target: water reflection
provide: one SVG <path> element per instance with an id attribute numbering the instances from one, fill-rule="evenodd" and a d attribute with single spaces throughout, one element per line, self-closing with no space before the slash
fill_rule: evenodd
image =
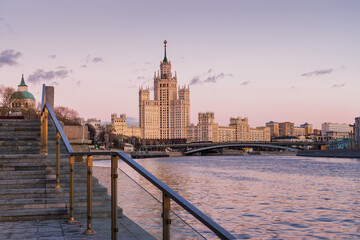
<path id="1" fill-rule="evenodd" d="M 360 162 L 356 159 L 309 158 L 289 156 L 205 156 L 200 157 L 192 157 L 149 159 L 137 160 L 140 164 L 221 225 L 239 238 L 244 239 L 252 238 L 257 239 L 296 239 L 300 238 L 329 239 L 355 239 L 360 238 L 360 206 L 359 202 L 360 190 Z M 157 198 L 161 199 L 160 193 L 144 179 L 138 175 L 123 163 L 119 163 L 119 167 L 133 178 Z M 180 207 L 173 205 L 173 209 L 197 228 L 210 239 L 213 237 L 206 228 L 202 228 L 198 222 L 182 212 Z M 93 165 L 110 167 L 110 161 L 99 161 Z M 137 207 L 142 200 L 141 196 L 130 196 L 131 200 L 137 198 Z M 96 167 L 93 174 L 97 174 Z"/>

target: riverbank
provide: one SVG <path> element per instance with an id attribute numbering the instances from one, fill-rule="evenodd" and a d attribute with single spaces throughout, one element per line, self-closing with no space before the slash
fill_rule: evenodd
<path id="1" fill-rule="evenodd" d="M 298 151 L 296 155 L 298 156 L 315 157 L 325 157 L 344 158 L 360 158 L 360 150 L 358 149 L 330 149 L 328 150 L 304 150 Z"/>

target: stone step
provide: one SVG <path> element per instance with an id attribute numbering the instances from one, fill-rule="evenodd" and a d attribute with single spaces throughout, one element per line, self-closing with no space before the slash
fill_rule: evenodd
<path id="1" fill-rule="evenodd" d="M 5 154 L 1 153 L 0 156 L 0 160 L 3 159 L 46 159 L 46 156 L 41 154 Z"/>
<path id="2" fill-rule="evenodd" d="M 15 168 L 13 169 L 23 170 L 30 169 L 34 170 L 34 168 L 44 168 L 44 169 L 48 167 L 50 168 L 51 166 L 49 162 L 44 162 L 32 162 L 31 163 L 27 162 L 0 162 L 0 169 L 3 168 Z"/>
<path id="3" fill-rule="evenodd" d="M 34 198 L 45 198 L 50 197 L 59 198 L 63 197 L 61 191 L 54 188 L 47 188 L 49 189 L 43 188 L 26 188 L 24 189 L 0 189 L 0 199 L 18 199 L 23 198 L 27 199 Z"/>
<path id="4" fill-rule="evenodd" d="M 54 219 L 63 219 L 68 218 L 68 212 L 66 208 L 61 207 L 59 208 L 48 208 L 36 209 L 6 210 L 0 210 L 0 221 L 17 221 L 22 220 L 20 221 L 29 220 L 33 220 Z"/>
<path id="5" fill-rule="evenodd" d="M 10 148 L 19 147 L 25 147 L 29 146 L 30 147 L 34 147 L 39 148 L 40 146 L 40 141 L 34 140 L 22 141 L 24 140 L 14 140 L 4 141 L 0 140 L 0 147 L 6 147 Z"/>
<path id="6" fill-rule="evenodd" d="M 28 163 L 26 164 L 31 165 L 33 163 L 46 162 L 50 164 L 51 163 L 47 160 L 39 158 L 17 158 L 19 159 L 13 158 L 0 158 L 0 164 L 3 163 Z"/>
<path id="7" fill-rule="evenodd" d="M 40 153 L 40 148 L 36 147 L 38 148 L 31 147 L 33 148 L 23 148 L 19 147 L 21 148 L 4 149 L 0 149 L 1 154 L 2 153 L 13 154 L 36 154 Z"/>
<path id="8" fill-rule="evenodd" d="M 42 178 L 45 176 L 48 178 L 55 178 L 56 176 L 53 172 L 52 170 L 26 170 L 22 171 L 21 170 L 17 171 L 0 171 L 0 180 L 13 179 L 31 179 Z"/>
<path id="9" fill-rule="evenodd" d="M 56 184 L 56 183 L 55 179 L 18 179 L 14 180 L 1 180 L 0 183 L 0 189 L 20 189 L 29 188 L 27 189 L 36 188 L 55 188 Z"/>
<path id="10" fill-rule="evenodd" d="M 41 140 L 40 136 L 26 136 L 20 135 L 22 136 L 15 136 L 3 137 L 5 136 L 0 137 L 0 143 L 2 142 L 13 141 L 20 142 L 25 141 L 23 142 L 27 141 L 31 141 L 29 142 L 35 141 L 39 141 Z"/>
<path id="11" fill-rule="evenodd" d="M 32 198 L 30 199 L 10 199 L 0 200 L 0 210 L 5 210 L 26 209 L 30 209 L 49 208 L 66 208 L 66 204 L 63 198 Z"/>
<path id="12" fill-rule="evenodd" d="M 0 131 L 3 132 L 40 132 L 41 129 L 40 126 L 17 126 L 1 127 L 0 125 Z"/>

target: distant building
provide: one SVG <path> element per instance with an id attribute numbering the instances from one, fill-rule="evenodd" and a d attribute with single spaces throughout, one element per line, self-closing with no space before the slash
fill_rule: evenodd
<path id="1" fill-rule="evenodd" d="M 246 117 L 242 119 L 241 117 L 236 117 L 238 118 L 230 118 L 230 122 L 229 126 L 235 128 L 235 141 L 238 142 L 245 141 L 249 141 L 250 138 L 249 133 L 250 128 L 248 122 L 248 118 Z"/>
<path id="2" fill-rule="evenodd" d="M 291 136 L 295 136 L 294 123 L 288 122 L 282 122 L 284 123 L 279 123 L 279 136 L 282 137 Z"/>
<path id="3" fill-rule="evenodd" d="M 270 128 L 266 127 L 250 128 L 248 122 L 248 118 L 243 118 L 239 117 L 235 118 L 230 118 L 230 122 L 229 126 L 219 126 L 215 121 L 215 116 L 213 112 L 208 112 L 204 113 L 198 113 L 198 125 L 191 124 L 188 128 L 187 133 L 187 142 L 201 141 L 224 142 L 231 142 L 254 141 L 270 141 Z"/>
<path id="4" fill-rule="evenodd" d="M 269 121 L 271 122 L 266 123 L 266 126 L 270 128 L 270 134 L 271 138 L 278 137 L 279 137 L 279 123 L 273 121 Z"/>
<path id="5" fill-rule="evenodd" d="M 314 133 L 313 131 L 313 127 L 312 124 L 306 123 L 301 125 L 300 126 L 300 127 L 305 129 L 305 136 L 306 136 L 310 135 Z"/>
<path id="6" fill-rule="evenodd" d="M 236 128 L 228 126 L 219 126 L 218 128 L 219 134 L 218 132 L 219 142 L 235 142 L 236 140 Z"/>
<path id="7" fill-rule="evenodd" d="M 345 138 L 349 138 L 351 130 L 350 125 L 348 124 L 342 124 L 336 123 L 326 122 L 322 124 L 322 135 L 325 141 L 329 141 L 334 139 Z"/>
<path id="8" fill-rule="evenodd" d="M 142 139 L 163 139 L 167 140 L 174 139 L 187 139 L 187 131 L 190 124 L 190 92 L 189 88 L 184 86 L 178 88 L 177 83 L 177 74 L 173 77 L 171 69 L 171 62 L 167 60 L 166 51 L 166 41 L 164 41 L 165 47 L 164 59 L 160 64 L 160 72 L 154 73 L 154 100 L 150 100 L 150 88 L 139 88 L 139 123 L 142 130 Z"/>
<path id="9" fill-rule="evenodd" d="M 126 119 L 126 114 L 120 114 L 119 118 L 118 116 L 117 118 L 117 114 L 112 114 L 111 117 L 111 124 L 114 128 L 116 134 L 119 135 L 130 137 L 134 137 L 141 138 L 142 134 L 141 128 L 137 127 L 135 124 L 131 126 L 132 127 L 127 126 Z"/>
<path id="10" fill-rule="evenodd" d="M 209 141 L 218 142 L 218 124 L 214 122 L 215 117 L 213 112 L 207 112 L 205 113 L 198 113 L 198 141 Z"/>
<path id="11" fill-rule="evenodd" d="M 101 120 L 99 120 L 95 118 L 90 118 L 86 120 L 85 123 L 86 124 L 92 125 L 95 129 L 98 129 L 101 125 Z"/>
<path id="12" fill-rule="evenodd" d="M 306 135 L 305 132 L 306 132 L 305 128 L 301 127 L 294 127 L 294 135 L 298 137 L 300 136 L 304 136 Z"/>
<path id="13" fill-rule="evenodd" d="M 28 108 L 35 108 L 36 101 L 33 95 L 29 92 L 28 91 L 28 87 L 25 83 L 24 79 L 24 75 L 22 75 L 22 79 L 21 80 L 20 85 L 18 85 L 18 90 L 12 94 L 12 95 L 10 98 L 10 104 L 11 108 L 15 109 Z"/>
<path id="14" fill-rule="evenodd" d="M 358 148 L 360 148 L 360 117 L 356 117 L 355 119 L 354 128 L 354 136 L 355 146 Z"/>
<path id="15" fill-rule="evenodd" d="M 258 127 L 256 128 L 250 128 L 249 131 L 249 141 L 254 141 L 254 142 L 258 141 L 265 142 L 265 141 L 267 142 L 271 141 L 270 132 L 270 127 Z"/>

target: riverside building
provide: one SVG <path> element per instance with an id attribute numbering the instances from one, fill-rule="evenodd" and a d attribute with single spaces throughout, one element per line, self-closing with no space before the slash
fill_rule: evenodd
<path id="1" fill-rule="evenodd" d="M 199 141 L 202 142 L 206 141 L 219 142 L 235 142 L 258 141 L 270 141 L 270 128 L 266 127 L 250 128 L 248 122 L 248 118 L 243 118 L 239 117 L 235 118 L 230 118 L 230 122 L 229 126 L 219 126 L 215 121 L 215 114 L 212 112 L 208 112 L 204 113 L 198 113 L 198 125 L 191 124 L 188 128 L 188 135 L 187 142 L 195 142 Z"/>
<path id="2" fill-rule="evenodd" d="M 171 62 L 167 60 L 166 51 L 166 41 L 164 41 L 164 56 L 163 61 L 160 62 L 160 71 L 154 73 L 154 99 L 150 100 L 150 88 L 146 88 L 140 87 L 139 92 L 139 124 L 142 131 L 142 139 L 153 139 L 164 140 L 164 142 L 177 142 L 186 141 L 187 135 L 187 129 L 190 124 L 190 92 L 189 87 L 183 86 L 178 88 L 177 81 L 177 73 L 173 76 L 171 68 Z"/>

